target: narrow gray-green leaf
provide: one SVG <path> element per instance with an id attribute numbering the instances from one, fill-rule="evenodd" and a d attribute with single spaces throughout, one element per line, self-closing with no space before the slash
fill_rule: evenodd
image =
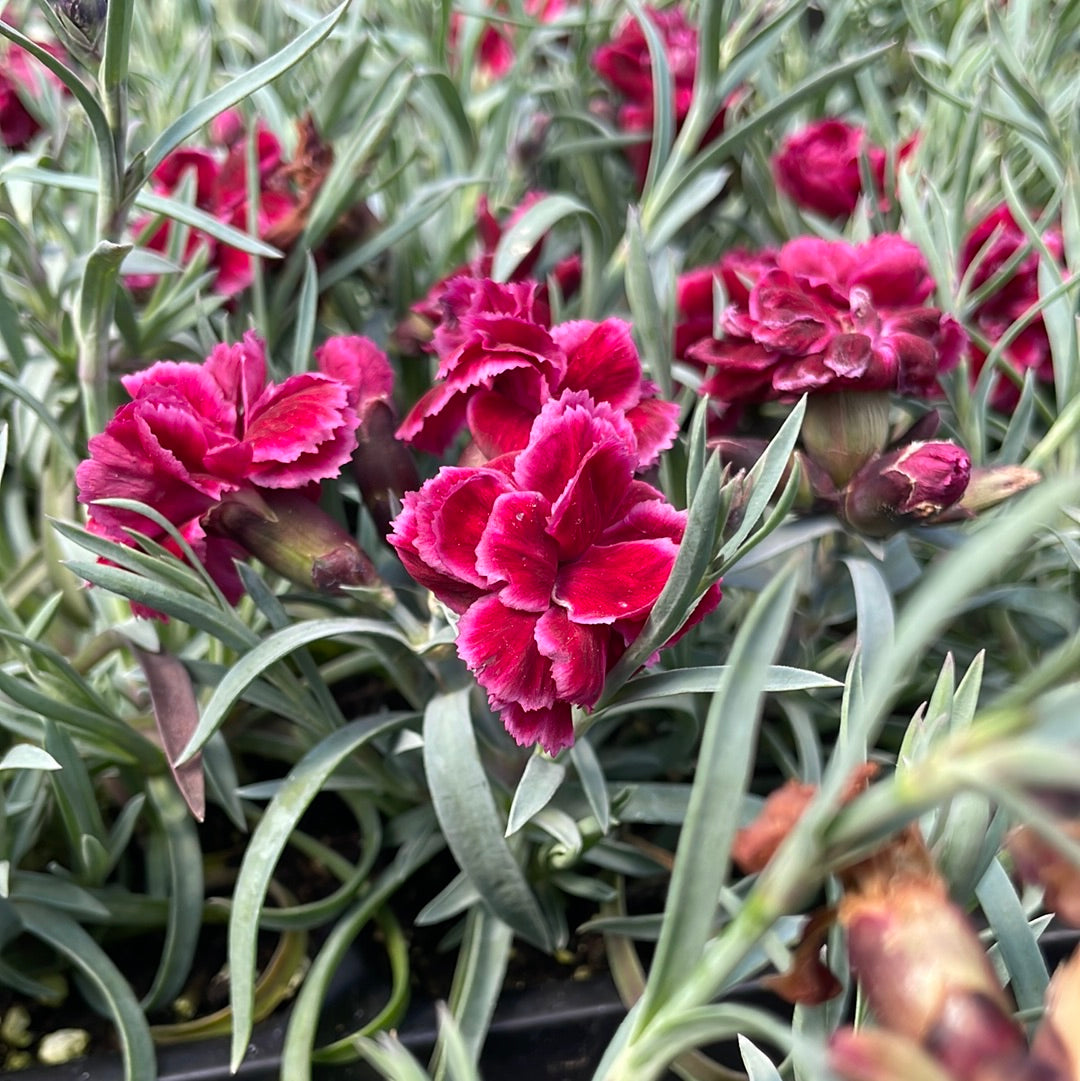
<path id="1" fill-rule="evenodd" d="M 579 216 L 596 222 L 593 213 L 584 203 L 570 196 L 554 194 L 542 198 L 534 204 L 501 235 L 495 251 L 492 266 L 492 278 L 497 281 L 505 281 L 535 246 L 540 243 L 553 226 L 566 217 Z"/>
<path id="2" fill-rule="evenodd" d="M 843 559 L 851 578 L 855 596 L 857 620 L 856 629 L 856 641 L 860 650 L 864 667 L 876 661 L 878 656 L 891 648 L 895 622 L 892 598 L 888 583 L 881 568 L 868 560 L 849 557 Z"/>
<path id="3" fill-rule="evenodd" d="M 714 691 L 728 666 L 724 665 L 671 670 L 638 676 L 625 686 L 613 701 L 619 705 L 687 693 L 709 693 Z M 820 689 L 838 689 L 843 685 L 834 678 L 807 670 L 783 666 L 772 665 L 767 669 L 764 686 L 765 692 L 777 692 Z"/>
<path id="4" fill-rule="evenodd" d="M 459 950 L 449 1000 L 449 1017 L 444 1019 L 434 1057 L 436 1081 L 449 1078 L 458 1081 L 475 1075 L 482 1047 L 504 980 L 513 937 L 512 929 L 482 905 L 471 909 L 466 919 L 465 937 Z M 447 1039 L 456 1033 L 456 1039 Z"/>
<path id="5" fill-rule="evenodd" d="M 721 677 L 706 720 L 687 815 L 680 837 L 665 907 L 663 927 L 643 996 L 637 1029 L 644 1027 L 682 986 L 688 973 L 694 970 L 713 931 L 717 900 L 728 869 L 730 853 L 757 744 L 757 725 L 766 674 L 786 632 L 795 596 L 796 564 L 791 564 L 772 581 L 744 618 L 729 655 L 729 665 Z"/>
<path id="6" fill-rule="evenodd" d="M 604 772 L 593 746 L 586 737 L 575 741 L 570 751 L 570 759 L 577 773 L 587 800 L 601 832 L 605 834 L 609 831 L 611 823 L 611 809 Z"/>
<path id="7" fill-rule="evenodd" d="M 505 834 L 508 837 L 520 830 L 534 815 L 548 804 L 560 787 L 566 773 L 566 765 L 538 751 L 529 758 L 517 787 L 509 813 Z"/>
<path id="8" fill-rule="evenodd" d="M 97 991 L 116 1026 L 123 1056 L 125 1081 L 146 1081 L 157 1076 L 156 1055 L 146 1018 L 134 996 L 127 978 L 121 974 L 96 940 L 68 916 L 44 907 L 21 904 L 17 907 L 25 930 L 47 944 L 70 962 Z"/>
<path id="9" fill-rule="evenodd" d="M 231 1062 L 234 1073 L 245 1055 L 253 1021 L 255 970 L 259 918 L 273 871 L 284 848 L 305 811 L 327 780 L 343 761 L 367 743 L 405 723 L 410 715 L 390 714 L 358 720 L 333 733 L 309 751 L 292 769 L 261 818 L 247 845 L 234 890 L 229 926 L 229 959 L 233 1021 Z"/>
<path id="10" fill-rule="evenodd" d="M 488 908 L 526 939 L 548 952 L 556 945 L 536 899 L 503 834 L 500 815 L 480 758 L 469 708 L 470 688 L 465 688 L 436 696 L 425 709 L 423 760 L 434 807 L 449 846 L 461 870 L 470 876 Z"/>
<path id="11" fill-rule="evenodd" d="M 164 844 L 168 864 L 169 886 L 168 894 L 169 906 L 161 957 L 152 985 L 141 1003 L 147 1013 L 169 1004 L 183 989 L 189 977 L 199 944 L 204 893 L 203 874 L 203 854 L 197 829 L 182 798 L 168 777 L 150 778 L 147 791 Z"/>
<path id="12" fill-rule="evenodd" d="M 1019 1010 L 1036 1010 L 1042 1006 L 1049 980 L 1045 961 L 1020 900 L 1012 883 L 1000 862 L 994 859 L 975 890 L 981 908 L 994 931 L 1001 955 L 1009 974 L 1012 991 Z"/>
<path id="13" fill-rule="evenodd" d="M 312 642 L 337 635 L 364 634 L 389 638 L 400 643 L 408 644 L 401 633 L 388 624 L 365 618 L 333 618 L 305 621 L 272 634 L 238 660 L 227 672 L 206 706 L 195 731 L 178 759 L 178 765 L 187 762 L 220 726 L 245 689 L 269 667 L 294 651 Z"/>
<path id="14" fill-rule="evenodd" d="M 7 770 L 21 770 L 25 769 L 49 771 L 62 769 L 61 765 L 55 758 L 42 748 L 26 743 L 20 743 L 10 748 L 0 759 L 0 771 Z"/>
<path id="15" fill-rule="evenodd" d="M 750 534 L 767 507 L 788 468 L 805 412 L 806 400 L 805 395 L 793 408 L 783 424 L 749 474 L 749 478 L 752 488 L 740 526 L 721 548 L 720 557 L 725 560 L 731 559 Z"/>

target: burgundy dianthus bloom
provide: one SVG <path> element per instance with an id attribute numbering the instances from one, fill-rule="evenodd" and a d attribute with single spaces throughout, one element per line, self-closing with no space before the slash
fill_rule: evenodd
<path id="1" fill-rule="evenodd" d="M 889 390 L 924 397 L 935 394 L 939 375 L 956 365 L 966 345 L 966 334 L 952 317 L 924 304 L 935 287 L 924 258 L 915 246 L 897 235 L 884 234 L 858 245 L 806 237 L 791 241 L 774 253 L 731 253 L 716 270 L 728 287 L 730 304 L 721 317 L 722 337 L 705 339 L 687 349 L 687 357 L 708 366 L 710 373 L 703 391 L 724 402 L 736 404 L 795 397 L 806 392 Z"/>
<path id="2" fill-rule="evenodd" d="M 34 96 L 42 80 L 64 90 L 61 80 L 23 49 L 15 45 L 8 45 L 0 62 L 0 142 L 9 149 L 22 150 L 42 128 L 39 122 L 26 106 L 25 99 Z M 37 42 L 41 47 L 60 59 L 64 59 L 63 50 L 52 44 Z"/>
<path id="3" fill-rule="evenodd" d="M 447 310 L 446 295 L 457 278 L 487 278 L 491 275 L 495 252 L 503 234 L 545 196 L 542 191 L 529 191 L 501 223 L 491 211 L 485 194 L 479 198 L 476 211 L 476 235 L 481 247 L 472 259 L 456 268 L 432 285 L 425 297 L 411 306 L 411 312 L 415 318 L 404 321 L 396 330 L 395 336 L 407 352 L 416 352 L 416 346 L 429 347 L 432 332 L 440 325 Z M 564 297 L 572 295 L 579 288 L 581 273 L 581 255 L 576 253 L 561 259 L 550 271 Z M 511 281 L 532 280 L 546 238 L 542 237 L 517 264 L 510 276 Z"/>
<path id="4" fill-rule="evenodd" d="M 219 220 L 244 232 L 248 231 L 249 206 L 247 184 L 248 139 L 236 127 L 236 114 L 230 111 L 213 129 L 215 135 L 230 141 L 223 147 L 183 147 L 169 153 L 152 173 L 151 184 L 156 195 L 173 196 L 187 177 L 194 177 L 194 205 Z M 259 196 L 256 235 L 273 243 L 275 228 L 292 219 L 303 197 L 293 190 L 278 138 L 260 123 L 255 132 Z M 254 278 L 251 256 L 196 229 L 189 230 L 184 256 L 189 259 L 200 246 L 207 250 L 209 267 L 215 272 L 213 290 L 220 295 L 231 298 L 249 286 Z M 172 225 L 166 220 L 143 242 L 148 249 L 165 252 Z M 157 280 L 153 275 L 132 275 L 126 279 L 132 288 L 151 288 Z M 147 219 L 135 224 L 140 229 Z"/>
<path id="5" fill-rule="evenodd" d="M 484 27 L 477 42 L 475 65 L 480 74 L 489 78 L 498 78 L 506 74 L 513 65 L 516 53 L 512 25 L 493 19 Z M 565 5 L 563 0 L 524 0 L 523 12 L 541 23 L 551 22 L 561 14 Z M 462 13 L 455 12 L 451 15 L 449 45 L 451 53 L 455 53 L 465 17 Z M 506 4 L 501 0 L 497 0 L 489 6 L 497 13 L 506 13 Z"/>
<path id="6" fill-rule="evenodd" d="M 619 92 L 625 101 L 618 110 L 617 124 L 624 132 L 649 136 L 645 141 L 627 147 L 626 151 L 639 182 L 644 183 L 651 151 L 651 135 L 654 124 L 654 103 L 651 61 L 646 36 L 637 19 L 629 18 L 622 25 L 614 40 L 593 52 L 592 65 L 599 75 Z M 690 111 L 699 46 L 697 30 L 678 5 L 660 9 L 646 5 L 644 14 L 659 32 L 673 85 L 673 109 L 676 129 L 680 128 Z M 723 131 L 726 106 L 717 112 L 702 140 L 703 144 L 710 142 Z"/>
<path id="7" fill-rule="evenodd" d="M 991 346 L 995 345 L 1012 325 L 1039 299 L 1038 275 L 1039 253 L 1031 247 L 1029 239 L 1016 222 L 1009 208 L 1003 204 L 993 209 L 974 227 L 965 240 L 960 253 L 960 271 L 965 274 L 974 265 L 970 281 L 971 290 L 980 288 L 992 279 L 1025 248 L 1031 248 L 1019 261 L 1014 269 L 971 313 L 972 323 Z M 1004 357 L 1018 372 L 1034 369 L 1038 380 L 1053 383 L 1053 358 L 1042 314 L 1036 316 L 1004 350 Z M 990 398 L 995 408 L 1007 412 L 1016 406 L 1020 392 L 1010 380 L 998 377 Z M 1052 258 L 1064 269 L 1063 236 L 1059 226 L 1046 229 L 1042 239 Z M 973 355 L 976 373 L 982 368 L 987 354 L 974 346 Z"/>
<path id="8" fill-rule="evenodd" d="M 674 440 L 678 424 L 678 406 L 657 398 L 657 386 L 643 377 L 640 359 L 627 322 L 611 318 L 601 322 L 573 321 L 553 326 L 537 282 L 501 284 L 489 280 L 459 278 L 450 284 L 444 297 L 444 316 L 432 342 L 440 361 L 436 383 L 416 404 L 398 429 L 398 437 L 423 450 L 441 454 L 462 426 L 468 426 L 478 455 L 489 458 L 525 448 L 535 419 L 545 404 L 567 390 L 583 390 L 625 414 L 635 439 L 638 469 L 648 468 Z"/>
<path id="9" fill-rule="evenodd" d="M 866 129 L 835 118 L 828 118 L 810 124 L 784 140 L 772 163 L 776 183 L 797 205 L 830 217 L 848 217 L 854 210 L 863 191 L 859 159 L 866 153 L 874 183 L 874 193 L 885 208 L 887 204 L 885 185 L 886 151 L 869 143 Z M 910 141 L 901 146 L 897 156 L 901 161 L 915 145 Z"/>
<path id="10" fill-rule="evenodd" d="M 336 475 L 353 454 L 365 386 L 379 393 L 384 379 L 374 372 L 371 351 L 348 348 L 353 339 L 327 342 L 318 355 L 324 371 L 295 374 L 279 384 L 268 383 L 263 342 L 250 331 L 239 344 L 217 346 L 204 363 L 162 361 L 121 380 L 132 400 L 120 407 L 103 432 L 89 439 L 90 457 L 75 471 L 80 502 L 90 505 L 89 530 L 123 544 L 134 545 L 126 529 L 136 529 L 175 551 L 171 538 L 150 520 L 134 512 L 94 504 L 97 500 L 120 497 L 138 500 L 158 510 L 192 546 L 228 599 L 234 604 L 243 591 L 232 561 L 248 553 L 231 539 L 207 531 L 208 513 L 232 498 L 251 503 L 278 490 L 301 490 L 310 495 L 316 483 Z"/>
<path id="11" fill-rule="evenodd" d="M 526 449 L 494 460 L 481 468 L 445 467 L 417 492 L 408 493 L 390 539 L 409 573 L 459 615 L 457 648 L 512 736 L 522 745 L 538 743 L 553 754 L 573 743 L 571 705 L 590 708 L 600 699 L 606 675 L 643 626 L 670 573 L 686 526 L 686 514 L 673 508 L 655 488 L 634 479 L 637 457 L 635 434 L 621 412 L 581 391 L 568 390 L 546 403 L 533 424 Z M 695 622 L 720 601 L 719 589 L 712 587 L 691 618 Z"/>

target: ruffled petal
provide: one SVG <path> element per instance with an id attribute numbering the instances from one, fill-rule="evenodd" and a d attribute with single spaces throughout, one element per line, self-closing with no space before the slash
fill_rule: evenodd
<path id="1" fill-rule="evenodd" d="M 125 376 L 120 380 L 132 399 L 151 399 L 189 403 L 194 416 L 199 418 L 203 427 L 209 427 L 223 435 L 236 436 L 237 411 L 235 402 L 224 394 L 220 386 L 204 365 L 185 362 L 161 361 L 140 372 Z"/>
<path id="2" fill-rule="evenodd" d="M 621 542 L 610 545 L 594 545 L 577 560 L 561 568 L 553 592 L 555 601 L 566 608 L 572 621 L 589 624 L 607 624 L 645 612 L 654 604 L 669 577 L 679 546 L 665 537 L 651 540 Z"/>
<path id="3" fill-rule="evenodd" d="M 506 453 L 522 449 L 528 444 L 529 434 L 537 413 L 519 404 L 495 390 L 479 390 L 469 399 L 466 413 L 468 427 L 475 442 L 485 457 L 491 458 Z"/>
<path id="4" fill-rule="evenodd" d="M 394 374 L 386 353 L 372 340 L 358 335 L 332 336 L 315 350 L 314 356 L 320 372 L 343 383 L 349 391 L 349 403 L 362 418 L 375 401 L 389 401 L 393 390 Z"/>
<path id="5" fill-rule="evenodd" d="M 539 744 L 549 755 L 555 755 L 574 743 L 574 736 L 571 707 L 565 702 L 556 702 L 549 709 L 525 710 L 513 703 L 502 706 L 500 713 L 500 718 L 506 729 L 520 746 Z"/>
<path id="6" fill-rule="evenodd" d="M 251 407 L 263 391 L 267 380 L 264 344 L 253 332 L 248 331 L 240 343 L 216 345 L 203 366 L 214 378 L 221 388 L 224 396 L 236 405 L 237 409 L 245 418 L 249 416 Z"/>
<path id="7" fill-rule="evenodd" d="M 617 509 L 622 503 L 633 474 L 633 462 L 624 443 L 609 439 L 585 452 L 576 475 L 569 480 L 563 493 L 553 505 L 547 532 L 558 542 L 560 556 L 563 561 L 575 559 L 591 545 L 600 533 L 611 521 Z"/>
<path id="8" fill-rule="evenodd" d="M 537 615 L 508 608 L 494 595 L 481 598 L 462 615 L 458 628 L 457 648 L 459 655 L 493 700 L 503 704 L 516 703 L 524 710 L 548 709 L 556 702 L 556 696 L 550 663 L 538 650 L 535 639 Z"/>
<path id="9" fill-rule="evenodd" d="M 343 383 L 317 373 L 303 373 L 291 377 L 279 386 L 271 384 L 251 408 L 245 427 L 244 440 L 252 447 L 253 467 L 250 478 L 259 485 L 278 488 L 293 488 L 336 475 L 356 448 L 357 415 L 349 404 L 349 392 Z"/>
<path id="10" fill-rule="evenodd" d="M 514 471 L 515 480 L 520 489 L 539 491 L 554 504 L 578 475 L 584 458 L 601 444 L 621 445 L 624 462 L 618 471 L 624 478 L 620 481 L 613 475 L 608 478 L 610 488 L 600 493 L 606 505 L 621 501 L 632 477 L 636 452 L 636 440 L 633 430 L 623 414 L 604 403 L 597 403 L 585 392 L 564 391 L 560 398 L 547 402 L 533 425 L 528 446 L 517 458 Z"/>
<path id="11" fill-rule="evenodd" d="M 396 550 L 403 565 L 412 578 L 430 591 L 453 611 L 462 613 L 485 593 L 484 589 L 449 574 L 439 566 L 432 566 L 431 561 L 420 554 L 420 536 L 422 531 L 430 535 L 430 508 L 422 502 L 420 493 L 414 491 L 405 494 L 402 510 L 394 520 L 387 541 Z"/>
<path id="12" fill-rule="evenodd" d="M 476 554 L 497 497 L 513 489 L 505 474 L 492 470 L 446 467 L 420 489 L 413 501 L 417 509 L 417 551 L 421 558 L 440 571 L 482 589 L 489 588 L 488 579 L 476 567 Z"/>
<path id="13" fill-rule="evenodd" d="M 552 336 L 566 353 L 568 362 L 562 385 L 566 389 L 587 391 L 596 401 L 606 401 L 616 408 L 626 410 L 637 404 L 641 396 L 642 372 L 641 362 L 630 332 L 630 323 L 612 318 L 599 323 L 588 321 L 571 321 L 552 328 Z"/>
<path id="14" fill-rule="evenodd" d="M 535 636 L 540 653 L 551 661 L 551 671 L 559 698 L 577 705 L 591 707 L 597 702 L 603 690 L 607 668 L 607 643 L 611 633 L 607 627 L 585 625 L 573 622 L 563 608 L 553 607 L 537 621 Z"/>
<path id="15" fill-rule="evenodd" d="M 673 445 L 678 432 L 680 408 L 677 403 L 655 398 L 648 398 L 626 411 L 626 416 L 634 431 L 637 444 L 637 470 L 645 470 L 656 464 L 661 453 Z"/>
<path id="16" fill-rule="evenodd" d="M 505 586 L 499 591 L 499 597 L 505 606 L 531 612 L 543 612 L 549 607 L 557 569 L 558 545 L 544 531 L 550 507 L 546 499 L 534 492 L 510 492 L 499 496 L 494 502 L 489 520 L 476 550 L 475 569 L 492 583 L 505 582 Z"/>

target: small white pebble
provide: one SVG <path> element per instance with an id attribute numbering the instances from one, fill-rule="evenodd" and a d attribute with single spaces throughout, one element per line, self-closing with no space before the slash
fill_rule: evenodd
<path id="1" fill-rule="evenodd" d="M 38 1060 L 45 1065 L 59 1065 L 85 1054 L 90 1044 L 90 1035 L 86 1030 L 71 1028 L 57 1030 L 42 1037 L 39 1044 L 37 1054 Z"/>

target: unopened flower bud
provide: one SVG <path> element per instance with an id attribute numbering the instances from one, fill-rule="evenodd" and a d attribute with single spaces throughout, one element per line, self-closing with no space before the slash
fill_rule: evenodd
<path id="1" fill-rule="evenodd" d="M 940 519 L 941 514 L 960 500 L 968 485 L 971 474 L 970 456 L 961 447 L 948 442 L 911 443 L 869 462 L 851 478 L 842 500 L 842 515 L 846 522 L 859 532 L 872 537 L 887 537 L 908 525 L 929 523 Z"/>
<path id="2" fill-rule="evenodd" d="M 879 1024 L 920 1044 L 959 1081 L 975 1077 L 979 1064 L 998 1058 L 1023 1055 L 1025 1038 L 1011 1016 L 1011 1007 L 974 928 L 964 913 L 948 899 L 946 883 L 935 870 L 918 830 L 911 827 L 874 856 L 845 873 L 847 889 L 839 907 L 838 920 L 846 930 L 850 964 Z"/>
<path id="3" fill-rule="evenodd" d="M 233 540 L 271 569 L 298 585 L 334 594 L 343 587 L 370 586 L 378 581 L 374 566 L 352 536 L 341 525 L 301 492 L 282 489 L 249 489 L 230 494 L 203 517 L 206 531 Z"/>
<path id="4" fill-rule="evenodd" d="M 889 432 L 889 397 L 885 392 L 845 392 L 815 394 L 809 395 L 801 433 L 802 442 L 810 459 L 825 470 L 836 485 L 842 488 L 853 475 L 885 447 Z"/>
<path id="5" fill-rule="evenodd" d="M 405 492 L 419 488 L 420 482 L 415 461 L 408 447 L 395 437 L 397 422 L 393 409 L 386 401 L 377 401 L 370 406 L 357 431 L 358 447 L 353 459 L 354 471 L 364 502 L 381 533 L 387 534 L 396 510 L 393 506 L 393 497 L 401 497 Z"/>
<path id="6" fill-rule="evenodd" d="M 1031 1057 L 1038 1064 L 1054 1070 L 1064 1079 L 1073 1079 L 1080 1076 L 1080 984 L 1080 951 L 1075 953 L 1055 971 L 1045 996 L 1045 1013 L 1032 1041 Z"/>
<path id="7" fill-rule="evenodd" d="M 1042 479 L 1041 474 L 1032 469 L 1017 465 L 976 468 L 972 470 L 969 483 L 958 505 L 962 510 L 977 514 L 1034 485 Z"/>
<path id="8" fill-rule="evenodd" d="M 98 31 L 106 18 L 108 7 L 108 0 L 55 0 L 54 9 L 88 36 L 93 37 Z"/>
<path id="9" fill-rule="evenodd" d="M 951 1075 L 928 1054 L 908 1038 L 884 1029 L 841 1029 L 835 1033 L 829 1043 L 828 1059 L 831 1070 L 845 1081 L 954 1081 Z"/>

